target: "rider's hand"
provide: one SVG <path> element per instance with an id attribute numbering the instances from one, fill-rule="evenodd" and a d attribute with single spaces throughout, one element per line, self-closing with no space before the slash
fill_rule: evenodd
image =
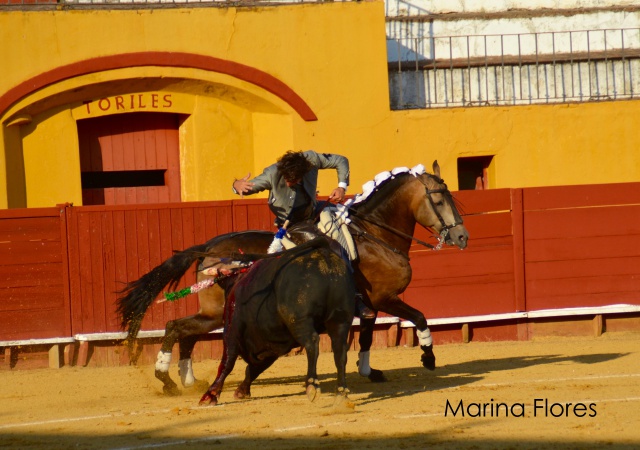
<path id="1" fill-rule="evenodd" d="M 242 198 L 243 194 L 249 192 L 254 185 L 254 183 L 248 181 L 250 177 L 251 173 L 249 173 L 243 178 L 234 180 L 233 187 L 236 191 Z"/>
<path id="2" fill-rule="evenodd" d="M 334 189 L 329 196 L 329 200 L 335 201 L 335 202 L 339 203 L 343 201 L 345 197 L 345 193 L 346 193 L 345 189 L 341 187 L 337 187 L 339 188 Z"/>

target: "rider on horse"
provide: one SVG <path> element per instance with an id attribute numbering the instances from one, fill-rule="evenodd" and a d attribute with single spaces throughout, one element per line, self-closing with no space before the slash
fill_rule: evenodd
<path id="1" fill-rule="evenodd" d="M 318 171 L 324 169 L 336 169 L 338 177 L 338 187 L 333 190 L 328 199 L 343 202 L 349 182 L 349 162 L 346 157 L 336 154 L 318 153 L 311 150 L 303 152 L 288 151 L 273 164 L 266 168 L 261 174 L 250 180 L 250 173 L 243 178 L 234 180 L 232 187 L 233 192 L 242 196 L 254 194 L 266 190 L 270 191 L 268 203 L 271 210 L 276 217 L 275 223 L 279 227 L 293 226 L 298 223 L 317 217 L 318 207 L 316 195 L 317 191 Z M 363 304 L 358 294 L 357 303 L 358 315 L 362 318 L 368 318 L 375 317 L 375 313 Z"/>

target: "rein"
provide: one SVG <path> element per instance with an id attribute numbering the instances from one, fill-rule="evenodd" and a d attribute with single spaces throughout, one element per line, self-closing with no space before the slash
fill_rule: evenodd
<path id="1" fill-rule="evenodd" d="M 426 194 L 433 211 L 442 225 L 441 231 L 437 235 L 432 229 L 427 228 L 439 241 L 437 245 L 433 245 L 416 238 L 415 237 L 388 225 L 368 218 L 361 215 L 354 209 L 350 209 L 350 213 L 362 220 L 370 223 L 404 238 L 417 243 L 433 250 L 439 250 L 444 243 L 449 232 L 449 230 L 463 223 L 461 217 L 459 221 L 455 218 L 453 224 L 447 225 L 438 210 L 430 194 L 440 193 L 446 196 L 451 194 L 443 180 L 431 174 L 437 183 L 444 187 L 437 189 L 430 189 L 424 181 L 418 177 L 419 181 L 424 185 Z M 364 236 L 382 245 L 397 254 L 399 254 L 409 260 L 409 256 L 377 237 L 372 235 L 361 229 L 357 229 L 355 234 L 359 236 Z M 351 223 L 350 227 L 354 227 Z"/>
<path id="2" fill-rule="evenodd" d="M 419 244 L 432 249 L 437 249 L 438 247 L 423 241 L 386 224 L 370 219 L 358 214 L 356 210 L 350 210 L 350 214 L 362 220 L 370 223 L 395 234 L 398 236 L 414 241 Z M 360 229 L 361 230 L 357 230 L 358 235 L 363 235 L 382 244 L 393 252 L 404 256 L 408 259 L 410 258 L 399 250 L 393 247 L 379 238 L 370 234 L 365 231 Z"/>

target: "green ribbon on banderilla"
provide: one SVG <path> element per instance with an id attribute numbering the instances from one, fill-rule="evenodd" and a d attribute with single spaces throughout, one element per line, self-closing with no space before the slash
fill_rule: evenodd
<path id="1" fill-rule="evenodd" d="M 196 293 L 202 290 L 213 286 L 222 280 L 235 275 L 246 272 L 253 263 L 253 262 L 246 263 L 234 262 L 241 265 L 230 268 L 225 268 L 219 269 L 215 267 L 209 267 L 200 271 L 206 275 L 214 276 L 211 278 L 206 278 L 190 286 L 177 291 L 164 293 L 164 299 L 159 299 L 156 303 L 162 303 L 167 301 L 173 302 L 192 294 Z"/>

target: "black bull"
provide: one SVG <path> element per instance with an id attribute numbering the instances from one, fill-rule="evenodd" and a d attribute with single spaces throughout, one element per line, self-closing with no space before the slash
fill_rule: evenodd
<path id="1" fill-rule="evenodd" d="M 349 331 L 353 321 L 355 304 L 355 283 L 350 269 L 346 261 L 331 250 L 326 239 L 319 238 L 283 253 L 280 257 L 259 260 L 226 291 L 224 322 L 224 352 L 216 379 L 201 399 L 200 404 L 217 403 L 225 380 L 240 355 L 247 364 L 244 380 L 235 391 L 235 398 L 249 397 L 252 382 L 281 356 L 300 346 L 306 350 L 308 365 L 305 383 L 307 396 L 313 401 L 319 391 L 317 372 L 317 362 L 319 354 L 319 334 L 325 332 L 329 335 L 337 371 L 338 398 L 347 398 L 346 369 Z"/>

